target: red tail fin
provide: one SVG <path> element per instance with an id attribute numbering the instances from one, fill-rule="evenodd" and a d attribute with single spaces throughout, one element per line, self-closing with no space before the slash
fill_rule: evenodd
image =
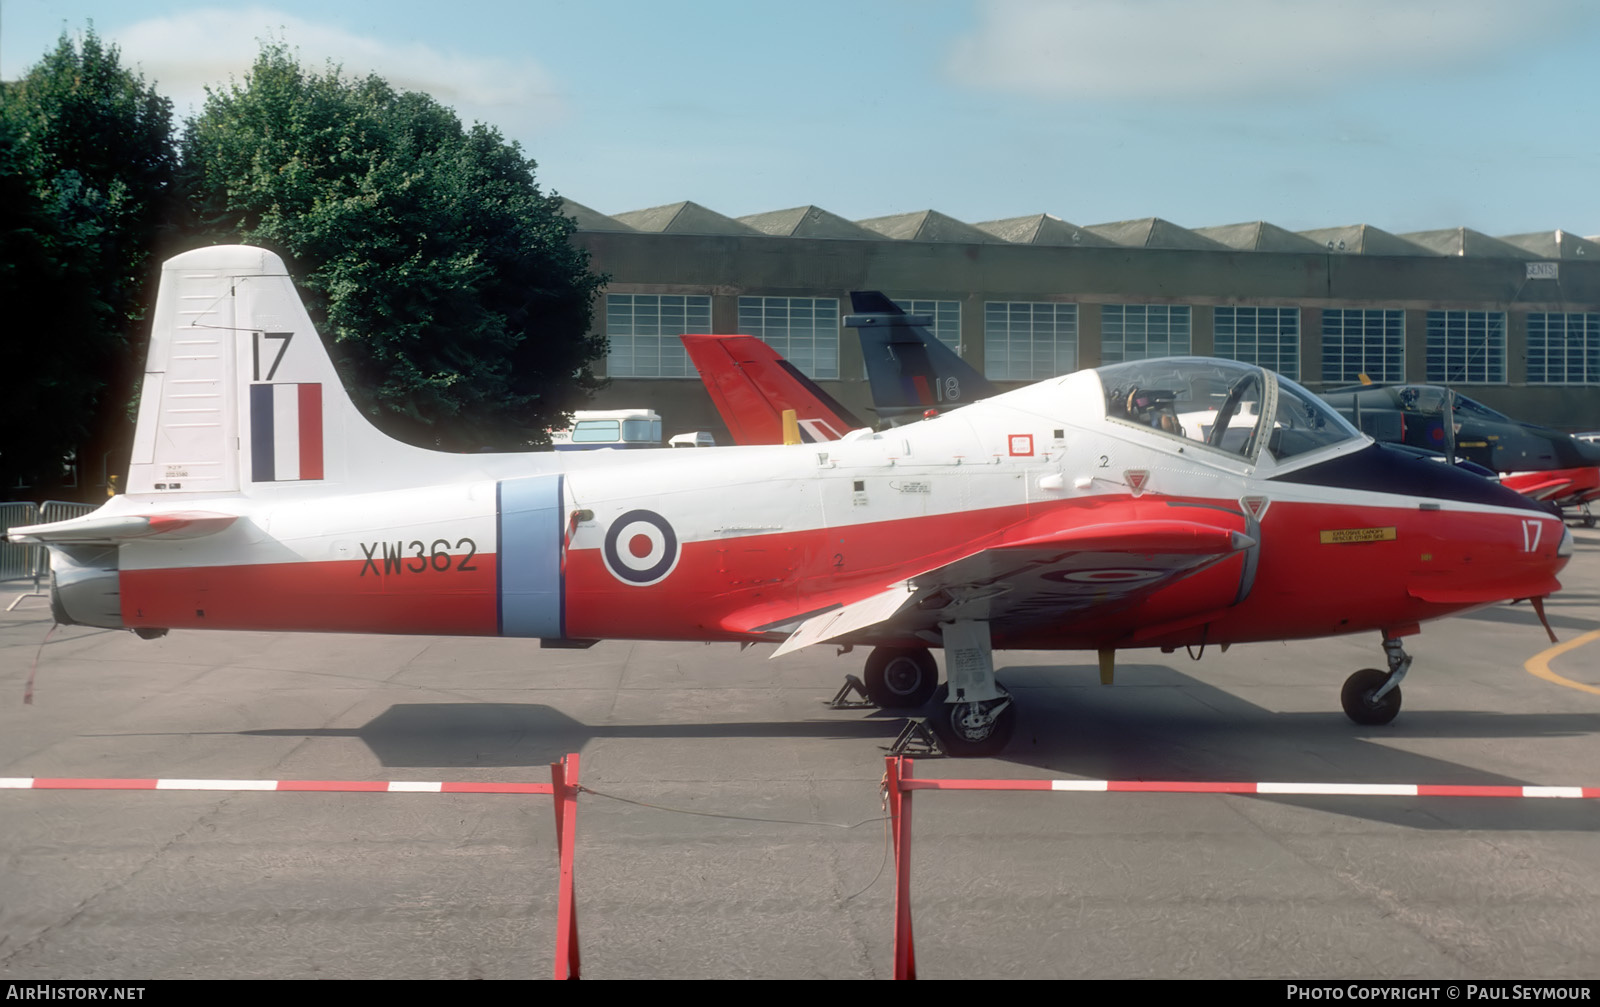
<path id="1" fill-rule="evenodd" d="M 746 335 L 684 335 L 680 337 L 712 400 L 738 445 L 783 444 L 782 413 L 788 408 L 796 411 L 803 441 L 836 440 L 846 432 L 864 425 L 828 394 L 760 339 Z"/>

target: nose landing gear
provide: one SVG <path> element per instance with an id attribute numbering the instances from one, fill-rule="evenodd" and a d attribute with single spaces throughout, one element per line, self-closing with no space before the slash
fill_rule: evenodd
<path id="1" fill-rule="evenodd" d="M 1412 658 L 1404 649 L 1399 638 L 1385 638 L 1383 644 L 1389 667 L 1387 672 L 1369 668 L 1357 671 L 1346 680 L 1341 692 L 1341 701 L 1345 713 L 1353 722 L 1366 726 L 1380 726 L 1392 722 L 1400 710 L 1402 698 L 1399 686 L 1411 666 Z"/>

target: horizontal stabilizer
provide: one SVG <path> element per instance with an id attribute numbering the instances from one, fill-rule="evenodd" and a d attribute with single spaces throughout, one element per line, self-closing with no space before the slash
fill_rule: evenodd
<path id="1" fill-rule="evenodd" d="M 145 515 L 123 515 L 99 517 L 92 515 L 60 522 L 11 528 L 6 536 L 10 541 L 23 544 L 67 545 L 82 544 L 114 544 L 137 539 L 161 539 L 170 540 L 198 538 L 218 532 L 232 525 L 238 515 L 193 511 Z"/>

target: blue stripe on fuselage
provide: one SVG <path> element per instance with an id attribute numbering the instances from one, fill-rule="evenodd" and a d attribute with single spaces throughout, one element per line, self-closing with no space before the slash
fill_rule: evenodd
<path id="1" fill-rule="evenodd" d="M 546 475 L 497 482 L 497 618 L 500 635 L 556 639 L 564 637 L 563 588 L 561 570 L 561 548 L 564 531 L 562 475 Z"/>

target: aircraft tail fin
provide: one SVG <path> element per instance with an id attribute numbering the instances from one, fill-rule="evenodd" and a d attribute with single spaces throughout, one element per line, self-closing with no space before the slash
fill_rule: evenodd
<path id="1" fill-rule="evenodd" d="M 795 414 L 802 442 L 834 440 L 865 424 L 761 340 L 749 335 L 684 334 L 680 337 L 707 391 L 737 444 L 785 444 L 783 414 L 791 409 Z"/>
<path id="2" fill-rule="evenodd" d="M 126 488 L 129 495 L 170 494 L 315 496 L 331 492 L 333 484 L 358 482 L 368 489 L 415 484 L 456 466 L 449 456 L 399 443 L 373 427 L 351 401 L 280 257 L 267 250 L 246 246 L 209 246 L 178 255 L 163 264 Z"/>
<path id="3" fill-rule="evenodd" d="M 953 407 L 998 393 L 995 387 L 957 354 L 932 334 L 932 317 L 908 314 L 879 291 L 852 291 L 851 296 L 853 313 L 844 317 L 843 325 L 858 329 L 875 408 L 885 416 Z"/>

